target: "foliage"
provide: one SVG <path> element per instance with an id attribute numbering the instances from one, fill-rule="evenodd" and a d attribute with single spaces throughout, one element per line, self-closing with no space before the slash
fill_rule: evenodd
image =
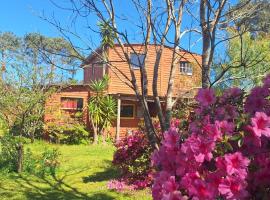
<path id="1" fill-rule="evenodd" d="M 38 156 L 34 156 L 31 150 L 27 148 L 23 156 L 23 172 L 25 172 L 42 176 L 49 174 L 54 176 L 59 165 L 59 161 L 58 161 L 60 154 L 57 149 L 46 149 L 42 154 Z M 14 172 L 17 170 L 18 152 L 17 147 L 19 143 L 27 144 L 27 141 L 23 138 L 15 137 L 7 134 L 1 138 L 0 143 L 0 170 L 7 172 Z"/>
<path id="2" fill-rule="evenodd" d="M 140 130 L 131 132 L 132 134 L 122 139 L 115 144 L 116 148 L 113 159 L 113 165 L 121 171 L 121 176 L 119 180 L 111 180 L 108 185 L 108 188 L 113 189 L 120 191 L 124 189 L 142 189 L 151 185 L 153 181 L 153 168 L 151 165 L 151 154 L 154 152 L 145 133 L 145 128 L 144 124 L 140 124 Z M 180 126 L 182 126 L 179 119 L 173 118 L 171 121 L 171 127 L 175 127 L 178 131 Z M 154 127 L 160 138 L 161 138 L 161 129 L 158 120 L 153 120 Z"/>
<path id="3" fill-rule="evenodd" d="M 269 35 L 258 35 L 257 37 L 253 37 L 251 33 L 248 32 L 243 34 L 242 36 L 235 37 L 238 33 L 232 30 L 229 33 L 233 39 L 229 41 L 228 50 L 229 61 L 228 65 L 235 66 L 240 66 L 238 67 L 233 67 L 228 71 L 228 75 L 223 78 L 231 80 L 231 85 L 245 89 L 250 89 L 255 86 L 261 83 L 262 79 L 269 70 L 270 68 L 269 61 L 270 63 L 270 52 Z"/>
<path id="4" fill-rule="evenodd" d="M 91 83 L 90 87 L 94 94 L 90 99 L 89 101 L 88 108 L 91 121 L 93 127 L 94 135 L 94 142 L 96 143 L 98 139 L 98 135 L 101 135 L 103 139 L 104 142 L 106 138 L 105 131 L 111 126 L 113 121 L 116 117 L 116 103 L 115 99 L 111 96 L 107 95 L 105 95 L 105 90 L 107 89 L 109 80 L 108 76 L 104 76 L 102 79 L 94 81 Z"/>
<path id="5" fill-rule="evenodd" d="M 111 199 L 128 200 L 140 199 L 143 200 L 150 200 L 151 196 L 148 189 L 137 191 L 130 191 L 128 190 L 123 193 L 119 193 L 115 191 L 108 190 L 106 186 L 109 179 L 116 178 L 118 177 L 118 171 L 111 166 L 111 162 L 115 148 L 111 145 L 64 145 L 50 144 L 43 141 L 35 140 L 34 143 L 25 144 L 25 148 L 31 149 L 33 157 L 40 158 L 43 152 L 47 149 L 53 150 L 52 149 L 57 148 L 61 154 L 59 158 L 60 165 L 57 171 L 56 177 L 44 175 L 44 177 L 36 175 L 32 173 L 22 173 L 19 177 L 15 174 L 0 172 L 0 177 L 1 183 L 0 192 L 1 200 L 14 199 L 26 200 L 33 199 L 45 199 L 49 200 L 62 199 L 92 199 L 113 200 Z"/>
<path id="6" fill-rule="evenodd" d="M 24 171 L 28 173 L 43 177 L 47 175 L 55 176 L 58 169 L 59 169 L 60 163 L 59 158 L 61 154 L 60 154 L 59 150 L 55 148 L 49 149 L 45 149 L 42 153 L 41 155 L 34 155 L 32 151 L 28 148 L 27 147 L 24 157 Z"/>
<path id="7" fill-rule="evenodd" d="M 7 134 L 0 138 L 0 169 L 3 170 L 10 172 L 16 171 L 17 167 L 18 152 L 16 148 L 19 142 L 19 138 L 11 136 L 12 135 Z"/>
<path id="8" fill-rule="evenodd" d="M 262 34 L 269 34 L 270 32 L 270 13 L 269 15 L 270 4 L 268 0 L 260 0 L 256 1 L 249 2 L 252 6 L 257 5 L 257 8 L 256 13 L 255 13 L 252 15 L 248 15 L 246 16 L 242 19 L 237 22 L 237 26 L 245 26 L 246 29 L 250 31 L 253 35 Z"/>
<path id="9" fill-rule="evenodd" d="M 55 143 L 68 144 L 87 144 L 89 132 L 85 129 L 85 126 L 78 123 L 68 124 L 67 125 L 66 123 L 61 125 L 52 122 L 47 124 L 46 133 L 49 138 L 50 141 Z"/>
<path id="10" fill-rule="evenodd" d="M 270 75 L 263 80 L 264 85 L 253 88 L 250 94 L 244 97 L 244 92 L 237 88 L 232 88 L 225 90 L 221 96 L 216 96 L 212 89 L 201 89 L 196 97 L 199 106 L 195 111 L 195 116 L 189 125 L 189 136 L 181 134 L 172 128 L 164 134 L 164 139 L 159 150 L 156 150 L 152 156 L 152 161 L 157 170 L 152 190 L 153 199 L 263 199 L 267 199 L 270 195 L 270 183 L 269 164 L 270 156 L 269 152 L 270 124 L 270 112 L 269 108 L 270 102 L 269 98 L 270 94 Z"/>
<path id="11" fill-rule="evenodd" d="M 128 185 L 133 185 L 137 189 L 144 188 L 150 185 L 152 180 L 151 176 L 150 157 L 152 151 L 150 146 L 148 140 L 143 132 L 138 131 L 134 132 L 129 136 L 116 143 L 116 147 L 117 149 L 114 155 L 113 160 L 113 165 L 117 167 L 121 172 L 121 177 L 124 183 Z"/>
<path id="12" fill-rule="evenodd" d="M 111 26 L 110 27 L 110 22 L 108 21 L 104 22 L 102 22 L 98 23 L 98 24 L 100 31 L 100 35 L 102 39 L 101 43 L 103 47 L 113 47 L 114 45 L 114 41 L 116 37 L 116 35 Z"/>
<path id="13" fill-rule="evenodd" d="M 72 66 L 71 70 L 73 70 L 76 65 L 74 57 L 65 57 L 64 54 L 75 54 L 66 40 L 59 38 L 49 38 L 36 33 L 30 33 L 21 38 L 11 33 L 0 33 L 0 47 L 2 67 L 0 75 L 0 117 L 8 127 L 13 135 L 19 135 L 31 138 L 32 142 L 33 142 L 35 138 L 40 138 L 43 134 L 43 125 L 44 107 L 45 99 L 51 94 L 52 90 L 48 86 L 48 84 L 54 83 L 65 80 L 64 73 L 66 76 L 66 72 L 60 71 L 65 67 L 67 71 Z M 61 70 L 59 70 L 59 66 L 61 66 Z"/>
<path id="14" fill-rule="evenodd" d="M 58 169 L 60 164 L 59 160 L 59 156 L 61 155 L 58 149 L 46 149 L 42 154 L 41 158 L 39 160 L 37 168 L 38 167 L 36 174 L 37 173 L 42 176 L 46 175 L 47 174 L 51 174 L 49 175 L 55 176 L 56 174 L 57 169 Z"/>
<path id="15" fill-rule="evenodd" d="M 1 115 L 0 118 L 0 137 L 1 137 L 7 133 L 8 131 L 7 126 L 4 120 L 1 119 Z"/>

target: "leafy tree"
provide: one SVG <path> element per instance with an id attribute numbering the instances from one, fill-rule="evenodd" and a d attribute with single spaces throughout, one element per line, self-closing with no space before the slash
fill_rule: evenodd
<path id="1" fill-rule="evenodd" d="M 11 56 L 17 51 L 20 45 L 20 39 L 12 33 L 10 32 L 5 32 L 1 33 L 0 31 L 0 51 L 1 57 L 0 76 L 0 82 L 3 78 L 3 74 L 6 70 L 6 66 L 7 64 L 12 58 Z"/>
<path id="2" fill-rule="evenodd" d="M 268 34 L 270 33 L 270 11 L 269 13 L 270 8 L 270 4 L 269 0 L 257 0 L 250 3 L 253 5 L 257 5 L 258 7 L 257 11 L 251 15 L 249 15 L 239 20 L 238 25 L 239 26 L 245 26 L 253 35 Z"/>
<path id="3" fill-rule="evenodd" d="M 107 88 L 108 84 L 108 76 L 104 76 L 103 79 L 97 80 L 92 82 L 90 86 L 91 90 L 95 93 L 94 94 L 90 99 L 88 107 L 89 111 L 90 118 L 92 125 L 94 133 L 94 143 L 98 143 L 98 135 L 101 135 L 102 137 L 103 142 L 105 142 L 106 135 L 106 130 L 111 126 L 113 121 L 116 117 L 116 103 L 115 98 L 114 100 L 112 96 L 105 95 L 105 92 Z"/>
<path id="4" fill-rule="evenodd" d="M 230 59 L 229 63 L 232 65 L 239 65 L 239 68 L 231 68 L 229 72 L 231 82 L 234 86 L 238 86 L 244 89 L 249 89 L 255 85 L 258 85 L 266 74 L 270 69 L 270 42 L 269 44 L 270 35 L 260 36 L 253 38 L 251 33 L 247 32 L 242 36 L 240 41 L 237 37 L 230 41 L 228 49 L 228 54 Z"/>

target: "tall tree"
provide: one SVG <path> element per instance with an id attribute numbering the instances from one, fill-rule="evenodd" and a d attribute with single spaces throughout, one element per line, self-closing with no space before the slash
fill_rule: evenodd
<path id="1" fill-rule="evenodd" d="M 1 57 L 0 76 L 0 82 L 3 78 L 3 74 L 6 70 L 6 66 L 12 59 L 12 55 L 18 50 L 20 46 L 20 42 L 19 38 L 12 33 L 10 32 L 5 32 L 1 33 L 0 31 L 0 51 Z"/>

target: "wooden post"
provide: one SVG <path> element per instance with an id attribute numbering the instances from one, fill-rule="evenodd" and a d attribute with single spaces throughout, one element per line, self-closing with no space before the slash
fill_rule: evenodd
<path id="1" fill-rule="evenodd" d="M 120 119 L 121 115 L 120 117 L 121 111 L 121 101 L 120 96 L 118 96 L 117 103 L 117 118 L 116 133 L 116 140 L 117 142 L 120 138 Z"/>
<path id="2" fill-rule="evenodd" d="M 18 156 L 17 161 L 17 173 L 21 173 L 23 170 L 23 153 L 24 155 L 23 150 L 23 144 L 20 142 L 17 147 Z"/>

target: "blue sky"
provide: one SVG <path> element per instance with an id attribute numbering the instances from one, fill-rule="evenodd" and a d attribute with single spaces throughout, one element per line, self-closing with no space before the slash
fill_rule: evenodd
<path id="1" fill-rule="evenodd" d="M 63 25 L 70 24 L 72 17 L 70 12 L 56 7 L 48 0 L 1 0 L 0 15 L 0 32 L 10 31 L 14 33 L 19 36 L 23 36 L 27 33 L 34 32 L 38 32 L 44 35 L 53 37 L 60 36 L 59 32 L 51 25 L 38 17 L 43 13 L 50 18 L 53 14 L 58 21 Z M 82 37 L 86 39 L 90 38 L 92 39 L 86 42 L 93 48 L 98 47 L 100 39 L 97 33 L 91 32 L 91 33 L 87 30 L 85 20 L 81 19 L 76 21 L 76 25 L 75 26 L 78 32 Z M 118 0 L 116 5 L 116 12 L 124 13 L 127 17 L 135 22 L 138 18 L 134 9 L 129 7 L 127 1 Z M 129 30 L 131 42 L 140 42 L 140 33 L 136 32 L 132 24 L 123 21 L 118 27 Z M 89 16 L 88 21 L 89 25 L 94 29 L 96 29 L 97 19 L 95 16 Z M 201 44 L 199 43 L 194 47 L 190 50 L 200 54 L 201 48 Z M 186 48 L 189 44 L 188 37 L 184 37 L 182 40 L 181 46 Z M 190 22 L 190 18 L 184 18 L 182 27 L 185 28 L 189 26 Z M 73 38 L 74 44 L 78 44 L 78 46 L 83 46 L 80 40 Z M 63 7 L 68 0 L 55 0 L 56 3 L 60 2 Z M 78 80 L 82 78 L 82 75 L 80 71 L 77 76 Z M 193 36 L 192 39 L 195 41 L 197 38 Z"/>

